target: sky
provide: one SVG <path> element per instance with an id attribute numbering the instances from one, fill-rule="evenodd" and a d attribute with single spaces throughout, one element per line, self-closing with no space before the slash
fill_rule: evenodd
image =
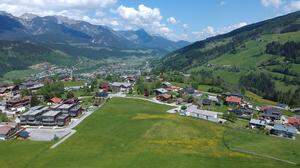
<path id="1" fill-rule="evenodd" d="M 16 16 L 20 16 L 25 13 L 32 13 L 40 16 L 55 15 L 62 15 L 73 19 L 86 21 L 94 24 L 107 26 L 117 30 L 134 30 L 142 28 L 152 34 L 157 34 L 168 38 L 175 41 L 180 40 L 184 40 L 192 42 L 204 39 L 216 35 L 225 33 L 237 28 L 253 23 L 300 10 L 300 0 L 0 0 L 0 11 L 5 11 Z"/>

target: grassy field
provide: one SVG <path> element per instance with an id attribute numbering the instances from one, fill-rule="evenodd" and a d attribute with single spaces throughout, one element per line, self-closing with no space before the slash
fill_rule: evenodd
<path id="1" fill-rule="evenodd" d="M 30 69 L 26 69 L 28 70 L 16 70 L 8 72 L 7 73 L 3 75 L 3 77 L 0 81 L 12 81 L 16 79 L 25 79 L 25 78 L 30 76 L 30 75 L 38 72 L 38 70 Z"/>
<path id="2" fill-rule="evenodd" d="M 282 159 L 299 163 L 300 159 L 300 140 L 293 140 L 282 138 L 275 137 L 271 136 L 267 136 L 263 134 L 253 133 L 248 132 L 250 131 L 234 130 L 229 130 L 225 135 L 225 141 L 228 143 L 230 147 L 243 149 L 244 150 L 253 151 L 260 154 L 268 155 Z M 243 143 L 246 142 L 248 143 Z"/>
<path id="3" fill-rule="evenodd" d="M 66 87 L 81 86 L 82 86 L 86 83 L 83 81 L 67 81 L 63 82 L 64 86 Z"/>
<path id="4" fill-rule="evenodd" d="M 201 120 L 184 117 L 164 112 L 171 107 L 155 104 L 140 100 L 114 98 L 82 123 L 76 128 L 77 132 L 69 139 L 54 149 L 48 149 L 54 142 L 9 141 L 7 142 L 0 142 L 0 167 L 11 168 L 28 167 L 32 168 L 39 167 L 89 167 L 128 167 L 132 168 L 149 167 L 216 167 L 253 167 L 257 168 L 262 167 L 292 167 L 290 165 L 276 161 L 265 159 L 230 151 L 224 146 L 223 139 L 224 132 L 230 128 Z M 300 148 L 299 141 L 290 141 L 276 138 L 276 149 L 266 148 L 270 151 L 286 158 L 292 157 L 293 161 L 300 161 L 295 156 L 299 155 L 299 150 L 286 151 L 286 147 L 290 144 L 289 150 L 294 144 L 298 145 L 296 149 Z M 251 139 L 248 135 L 232 133 L 230 131 L 228 139 L 234 144 L 248 147 L 248 139 L 251 144 L 255 144 L 255 139 Z M 258 146 L 254 148 L 261 151 L 259 147 L 264 144 L 273 143 L 274 138 L 263 135 L 261 135 L 262 140 L 258 140 Z M 235 137 L 239 137 L 243 137 L 241 141 L 236 141 Z"/>
<path id="5" fill-rule="evenodd" d="M 213 104 L 209 106 L 204 106 L 203 109 L 211 111 L 220 112 L 224 113 L 227 112 L 228 112 L 228 108 L 230 107 L 227 106 L 222 104 L 218 106 L 219 105 L 213 105 Z"/>
<path id="6" fill-rule="evenodd" d="M 264 99 L 261 97 L 249 91 L 246 91 L 245 96 L 249 98 L 251 101 L 251 102 L 255 103 L 253 104 L 259 106 L 266 105 L 276 105 L 277 103 L 273 101 L 265 99 Z"/>

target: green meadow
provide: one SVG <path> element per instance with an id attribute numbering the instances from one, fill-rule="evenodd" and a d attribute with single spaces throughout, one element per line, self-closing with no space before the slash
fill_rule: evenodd
<path id="1" fill-rule="evenodd" d="M 296 166 L 273 160 L 231 151 L 224 146 L 225 141 L 233 147 L 243 148 L 276 156 L 285 159 L 300 163 L 299 136 L 297 140 L 289 140 L 251 133 L 241 133 L 233 131 L 227 131 L 231 128 L 198 119 L 194 119 L 173 114 L 165 113 L 171 107 L 140 100 L 119 98 L 115 98 L 106 103 L 102 108 L 91 115 L 76 128 L 77 132 L 63 143 L 53 149 L 49 147 L 56 142 L 35 142 L 27 140 L 23 141 L 16 140 L 4 142 L 0 142 L 0 167 L 11 168 L 36 168 L 41 167 L 45 168 L 64 167 L 85 167 L 89 168 L 100 167 L 106 167 L 110 168 L 119 167 L 141 168 L 139 167 L 193 167 L 197 168 L 202 167 L 251 167 L 260 168 L 271 167 L 275 168 L 288 167 L 296 167 Z"/>

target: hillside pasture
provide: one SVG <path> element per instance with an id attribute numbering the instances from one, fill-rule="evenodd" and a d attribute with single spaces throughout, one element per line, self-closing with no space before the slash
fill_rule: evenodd
<path id="1" fill-rule="evenodd" d="M 295 167 L 292 165 L 281 162 L 228 150 L 224 145 L 224 133 L 230 128 L 217 124 L 198 119 L 165 113 L 171 107 L 141 100 L 118 98 L 114 98 L 104 105 L 103 108 L 95 112 L 76 128 L 77 132 L 63 143 L 51 150 L 50 147 L 54 142 L 42 142 L 22 141 L 16 140 L 4 142 L 0 142 L 0 163 L 1 167 L 11 168 L 60 167 L 165 167 L 221 167 L 223 168 L 236 166 L 261 168 L 266 167 Z M 277 138 L 270 138 L 266 135 L 259 135 L 260 139 L 252 138 L 247 134 L 241 134 L 233 132 L 226 138 L 232 145 L 236 145 L 247 148 L 253 146 L 253 150 L 262 151 L 259 147 L 277 141 L 273 149 L 271 145 L 264 152 L 272 151 L 274 155 L 288 159 L 290 157 L 294 162 L 299 162 L 299 150 L 295 150 L 289 151 L 295 144 L 299 146 L 299 140 L 293 141 Z M 257 140 L 258 146 L 254 146 Z M 234 139 L 239 136 L 241 139 Z"/>

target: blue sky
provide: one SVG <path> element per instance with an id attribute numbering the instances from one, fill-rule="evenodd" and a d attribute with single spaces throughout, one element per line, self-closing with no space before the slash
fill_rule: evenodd
<path id="1" fill-rule="evenodd" d="M 74 19 L 87 21 L 94 24 L 105 25 L 117 30 L 126 30 L 142 28 L 152 34 L 159 34 L 174 40 L 183 40 L 194 41 L 204 39 L 208 37 L 227 32 L 242 26 L 295 11 L 300 10 L 300 0 L 175 0 L 85 0 L 0 0 L 0 9 L 8 12 L 14 15 L 19 16 L 25 13 L 33 13 L 41 16 L 50 15 L 63 15 Z"/>

